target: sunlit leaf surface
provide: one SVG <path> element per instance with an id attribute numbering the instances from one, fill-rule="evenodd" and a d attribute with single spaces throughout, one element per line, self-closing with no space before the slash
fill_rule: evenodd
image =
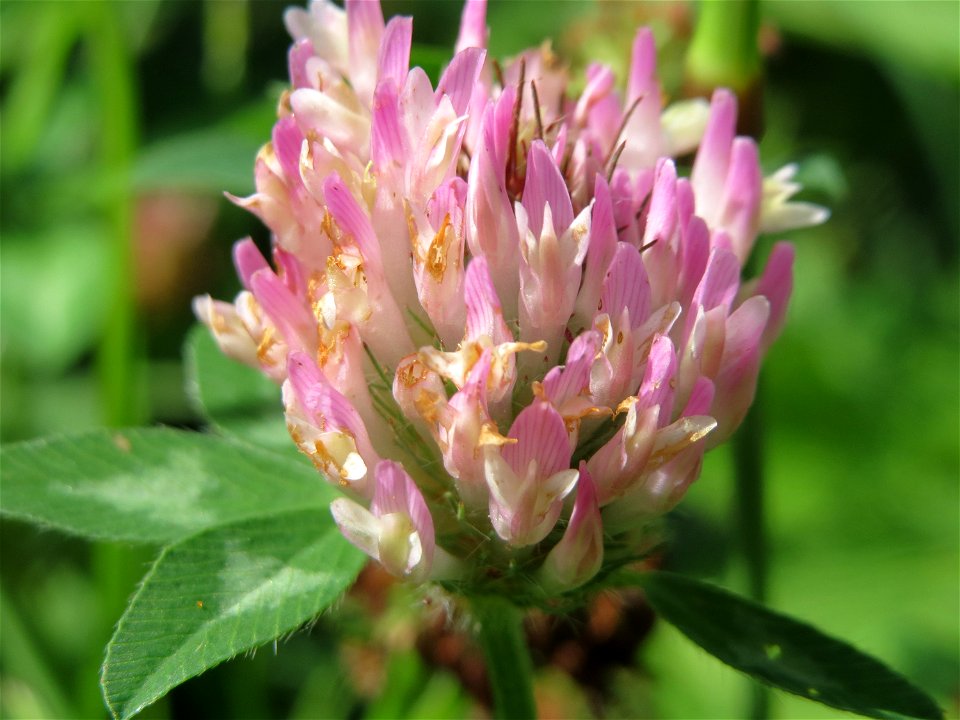
<path id="1" fill-rule="evenodd" d="M 178 684 L 239 653 L 247 651 L 299 627 L 327 608 L 353 581 L 365 558 L 342 538 L 326 508 L 285 513 L 236 523 L 193 536 L 164 550 L 126 610 L 107 649 L 102 678 L 105 700 L 116 718 L 130 718 Z"/>
<path id="2" fill-rule="evenodd" d="M 317 508 L 325 511 L 335 492 L 312 467 L 293 456 L 288 460 L 278 453 L 198 433 L 157 428 L 114 431 L 106 430 L 7 445 L 0 453 L 3 470 L 3 491 L 0 500 L 0 512 L 8 516 L 31 521 L 90 538 L 159 543 L 169 542 L 201 530 L 239 520 L 294 509 Z"/>

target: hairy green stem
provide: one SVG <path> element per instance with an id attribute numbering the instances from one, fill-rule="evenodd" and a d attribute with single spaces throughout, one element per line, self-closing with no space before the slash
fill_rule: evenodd
<path id="1" fill-rule="evenodd" d="M 477 637 L 485 658 L 494 701 L 493 714 L 497 720 L 530 720 L 537 717 L 533 691 L 533 669 L 522 625 L 523 615 L 521 610 L 508 601 L 498 597 L 486 596 L 474 598 L 472 604 L 476 625 Z"/>

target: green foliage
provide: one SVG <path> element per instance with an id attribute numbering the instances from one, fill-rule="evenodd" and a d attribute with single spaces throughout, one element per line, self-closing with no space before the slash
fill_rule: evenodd
<path id="1" fill-rule="evenodd" d="M 70 436 L 29 441 L 5 446 L 0 453 L 5 473 L 0 511 L 8 516 L 26 520 L 90 538 L 164 544 L 205 529 L 249 518 L 261 517 L 293 509 L 324 508 L 336 494 L 308 464 L 272 452 L 202 434 L 155 428 L 117 431 L 101 430 Z"/>
<path id="2" fill-rule="evenodd" d="M 107 649 L 102 680 L 106 701 L 115 718 L 129 718 L 185 680 L 229 658 L 292 631 L 332 604 L 363 566 L 364 557 L 343 540 L 326 508 L 289 512 L 234 523 L 195 535 L 165 549 L 147 575 L 123 616 Z"/>
<path id="3" fill-rule="evenodd" d="M 116 718 L 129 718 L 180 683 L 229 658 L 293 630 L 326 609 L 354 579 L 365 558 L 342 539 L 326 507 L 335 493 L 306 462 L 262 448 L 210 435 L 156 428 L 98 432 L 10 445 L 1 451 L 5 477 L 1 513 L 96 539 L 173 543 L 164 549 L 128 607 L 107 650 L 103 671 L 104 695 Z M 225 375 L 194 374 L 195 396 L 230 420 L 227 388 L 212 381 L 208 388 L 202 378 L 231 379 L 227 365 Z M 203 349 L 195 332 L 194 366 L 202 366 Z M 257 385 L 240 383 L 231 387 L 249 389 Z"/>
<path id="4" fill-rule="evenodd" d="M 392 720 L 417 717 L 408 713 L 410 708 L 420 693 L 427 678 L 427 671 L 417 651 L 393 652 L 387 667 L 384 691 L 366 708 L 365 720 Z"/>
<path id="5" fill-rule="evenodd" d="M 764 1 L 762 11 L 785 32 L 780 53 L 768 64 L 768 129 L 763 156 L 772 165 L 816 151 L 800 169 L 804 186 L 835 212 L 830 224 L 798 238 L 797 286 L 787 330 L 767 364 L 768 509 L 772 543 L 771 594 L 778 606 L 838 630 L 917 677 L 942 700 L 956 696 L 957 571 L 956 172 L 957 4 L 940 2 L 808 4 Z M 67 427 L 81 430 L 100 416 L 90 358 L 102 334 L 109 306 L 108 205 L 117 187 L 112 168 L 98 166 L 106 117 L 138 110 L 143 146 L 129 159 L 136 198 L 155 193 L 243 194 L 251 188 L 253 153 L 268 137 L 279 91 L 264 91 L 264 78 L 281 78 L 286 37 L 251 18 L 248 82 L 232 96 L 204 97 L 196 87 L 194 45 L 235 42 L 236 33 L 203 40 L 192 31 L 200 5 L 143 1 L 116 6 L 142 82 L 136 107 L 119 107 L 96 91 L 83 19 L 99 11 L 66 3 L 1 3 L 3 229 L 2 295 L 4 428 L 11 438 Z M 207 537 L 210 563 L 226 557 L 211 541 L 243 523 L 258 527 L 299 514 L 319 518 L 315 538 L 330 531 L 324 506 L 333 493 L 291 447 L 279 415 L 278 388 L 259 374 L 225 359 L 202 329 L 195 329 L 186 348 L 195 409 L 222 438 L 160 430 L 91 433 L 4 449 L 1 513 L 83 536 L 175 544 L 160 560 L 185 559 L 190 544 Z M 5 539 L 0 715 L 94 716 L 77 708 L 77 699 L 92 682 L 92 666 L 70 651 L 98 636 L 97 614 L 132 588 L 89 573 L 83 547 L 7 522 Z M 642 661 L 655 679 L 628 684 L 663 717 L 704 716 L 743 716 L 732 674 L 661 624 Z M 545 14 L 540 3 L 490 2 L 494 57 L 576 26 L 585 30 L 573 41 L 623 62 L 630 52 L 607 32 L 586 29 L 594 7 L 564 3 Z M 413 57 L 436 78 L 452 44 L 458 8 L 404 7 L 418 17 Z M 141 364 L 155 389 L 162 371 L 171 377 L 166 396 L 180 374 L 170 358 L 190 315 L 183 301 L 175 323 L 161 328 L 154 317 L 141 317 Z M 407 717 L 440 717 L 444 697 L 456 697 L 450 716 L 468 715 L 449 675 L 422 670 L 412 691 L 399 679 L 383 693 L 402 689 Z M 300 714 L 313 718 L 312 706 L 346 717 L 351 705 L 325 702 L 348 682 L 331 640 L 315 643 L 322 626 L 312 634 L 309 666 L 323 697 Z M 238 709 L 251 696 L 270 711 L 279 684 L 239 663 L 193 687 L 205 695 L 222 683 Z M 727 522 L 723 450 L 709 456 L 704 476 L 683 507 Z M 686 538 L 707 572 L 736 585 L 738 560 L 722 546 Z M 834 717 L 836 712 L 780 693 L 773 698 L 776 717 Z M 149 679 L 126 679 L 124 708 L 131 711 L 162 686 L 157 665 Z M 218 607 L 191 589 L 156 627 Z M 216 286 L 217 278 L 182 274 L 187 294 Z M 271 557 L 245 577 L 254 591 L 270 572 Z M 230 224 L 212 233 L 223 242 L 252 230 Z M 288 679 L 282 693 L 299 707 L 306 691 Z M 278 27 L 279 9 L 253 4 L 251 10 Z M 842 72 L 857 62 L 881 69 L 877 76 Z M 617 19 L 627 38 L 640 18 L 623 13 Z M 196 416 L 162 414 L 153 420 L 196 423 Z M 821 43 L 860 51 L 862 58 L 828 52 Z M 204 632 L 225 648 L 218 618 Z M 153 596 L 159 565 L 137 600 Z M 216 266 L 202 256 L 190 266 L 207 272 Z M 790 67 L 800 68 L 794 87 L 783 85 Z M 428 19 L 449 38 L 425 31 Z M 883 91 L 883 77 L 895 83 L 895 92 Z M 945 231 L 931 224 L 945 212 Z"/>
<path id="6" fill-rule="evenodd" d="M 223 354 L 207 329 L 201 325 L 195 325 L 189 333 L 184 348 L 184 358 L 187 381 L 187 393 L 195 410 L 210 421 L 213 428 L 225 435 L 293 453 L 292 443 L 281 419 L 280 388 L 259 371 L 232 360 Z"/>
<path id="7" fill-rule="evenodd" d="M 0 160 L 0 169 L 5 173 L 20 170 L 30 161 L 39 141 L 46 117 L 50 111 L 63 76 L 69 53 L 79 34 L 81 21 L 77 6 L 61 3 L 45 3 L 27 13 L 24 5 L 4 8 L 2 41 L 5 48 L 10 48 L 3 56 L 3 67 L 13 66 L 16 70 L 15 79 L 6 95 L 4 103 L 2 134 L 4 151 Z"/>
<path id="8" fill-rule="evenodd" d="M 37 373 L 61 373 L 79 358 L 103 329 L 108 304 L 100 291 L 109 278 L 107 266 L 108 249 L 100 226 L 89 223 L 75 223 L 30 236 L 10 234 L 3 237 L 3 261 L 0 265 L 0 322 L 7 337 L 17 337 L 17 342 L 4 343 L 2 351 L 5 362 L 28 366 Z M 43 302 L 24 302 L 24 298 L 36 297 L 42 287 Z"/>
<path id="9" fill-rule="evenodd" d="M 176 189 L 180 191 L 221 192 L 227 189 L 234 194 L 243 195 L 253 191 L 253 169 L 254 159 L 263 140 L 220 127 L 195 131 L 164 139 L 141 150 L 133 170 L 132 179 L 134 187 L 142 192 L 163 189 Z"/>
<path id="10" fill-rule="evenodd" d="M 803 34 L 822 42 L 832 43 L 846 50 L 854 48 L 866 54 L 911 66 L 928 74 L 956 80 L 960 75 L 960 67 L 957 62 L 957 29 L 960 25 L 960 7 L 957 3 L 926 0 L 907 2 L 855 2 L 807 3 L 784 0 L 769 0 L 763 3 L 763 13 L 785 30 Z"/>
<path id="11" fill-rule="evenodd" d="M 833 707 L 876 718 L 903 716 L 937 719 L 944 714 L 928 696 L 878 661 L 815 629 L 716 587 L 687 577 L 665 572 L 651 572 L 633 577 L 657 612 L 705 650 L 724 662 L 762 682 Z"/>
<path id="12" fill-rule="evenodd" d="M 534 700 L 532 684 L 532 665 L 522 630 L 522 615 L 510 601 L 498 596 L 475 597 L 471 604 L 477 625 L 477 637 L 487 663 L 494 700 L 495 717 L 513 720 L 536 717 L 536 706 Z"/>

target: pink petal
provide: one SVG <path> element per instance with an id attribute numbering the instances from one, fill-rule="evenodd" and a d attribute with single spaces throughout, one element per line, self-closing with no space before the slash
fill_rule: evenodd
<path id="1" fill-rule="evenodd" d="M 430 319 L 444 348 L 453 348 L 463 339 L 466 314 L 464 298 L 464 238 L 462 206 L 458 205 L 455 191 L 451 191 L 450 185 L 462 184 L 461 178 L 454 178 L 439 189 L 428 204 L 427 215 L 421 215 L 415 206 L 408 205 L 408 220 L 412 229 L 415 224 L 413 274 L 419 303 Z"/>
<path id="2" fill-rule="evenodd" d="M 254 274 L 261 270 L 269 270 L 269 265 L 251 238 L 247 237 L 235 243 L 233 247 L 233 261 L 244 287 L 248 290 L 252 290 L 251 281 Z"/>
<path id="3" fill-rule="evenodd" d="M 589 113 L 595 104 L 609 95 L 613 87 L 615 79 L 611 67 L 597 63 L 591 63 L 586 70 L 587 84 L 578 101 L 574 113 L 574 125 L 583 126 L 587 121 Z"/>
<path id="4" fill-rule="evenodd" d="M 466 269 L 464 287 L 464 297 L 467 310 L 465 338 L 471 340 L 488 337 L 496 344 L 513 340 L 503 319 L 501 306 L 490 275 L 486 258 L 482 256 L 472 258 Z"/>
<path id="5" fill-rule="evenodd" d="M 600 505 L 604 506 L 621 496 L 634 484 L 643 481 L 642 471 L 652 450 L 658 425 L 659 407 L 639 408 L 639 403 L 633 403 L 628 410 L 623 427 L 589 459 L 587 465 L 596 483 Z"/>
<path id="6" fill-rule="evenodd" d="M 540 140 L 534 140 L 527 157 L 527 169 L 522 201 L 529 218 L 529 226 L 535 237 L 539 238 L 543 230 L 545 205 L 550 204 L 554 228 L 558 237 L 564 233 L 574 220 L 573 209 L 566 183 L 553 157 L 545 144 Z"/>
<path id="7" fill-rule="evenodd" d="M 709 439 L 708 446 L 714 447 L 728 437 L 739 425 L 753 401 L 761 355 L 760 341 L 769 317 L 769 303 L 763 296 L 754 296 L 745 301 L 727 320 L 726 337 L 719 372 L 715 378 L 716 393 L 713 408 L 718 424 L 717 432 Z"/>
<path id="8" fill-rule="evenodd" d="M 456 484 L 462 500 L 468 508 L 476 509 L 488 506 L 489 494 L 484 476 L 483 452 L 480 443 L 483 425 L 490 421 L 487 400 L 487 383 L 491 368 L 492 352 L 488 347 L 473 365 L 462 389 L 453 395 L 449 402 L 449 414 L 441 420 L 440 443 L 445 468 L 456 480 Z"/>
<path id="9" fill-rule="evenodd" d="M 757 146 L 751 138 L 738 137 L 734 140 L 722 203 L 723 211 L 721 222 L 723 228 L 730 234 L 735 252 L 743 265 L 751 250 L 756 237 L 762 193 L 763 178 L 759 163 Z"/>
<path id="10" fill-rule="evenodd" d="M 559 166 L 562 164 L 563 158 L 566 152 L 569 131 L 569 127 L 567 123 L 562 123 L 557 133 L 553 145 L 551 149 L 551 153 L 555 163 Z"/>
<path id="11" fill-rule="evenodd" d="M 288 183 L 301 184 L 300 177 L 300 157 L 304 138 L 293 117 L 288 116 L 277 121 L 272 130 L 272 146 Z"/>
<path id="12" fill-rule="evenodd" d="M 643 244 L 647 245 L 653 242 L 662 243 L 671 243 L 678 222 L 677 203 L 677 177 L 675 165 L 672 160 L 662 159 L 657 163 L 654 182 L 643 240 Z"/>
<path id="13" fill-rule="evenodd" d="M 602 339 L 598 332 L 592 330 L 583 333 L 573 340 L 568 350 L 565 365 L 551 369 L 544 378 L 543 388 L 547 397 L 555 407 L 560 407 L 568 400 L 577 396 L 589 385 L 590 373 L 594 359 L 600 347 Z"/>
<path id="14" fill-rule="evenodd" d="M 656 75 L 656 50 L 653 36 L 649 28 L 640 28 L 637 33 L 633 46 L 625 112 L 639 99 L 638 103 L 630 116 L 622 136 L 628 142 L 620 158 L 621 166 L 632 173 L 653 166 L 661 153 L 662 135 L 660 120 L 662 102 L 660 88 Z"/>
<path id="15" fill-rule="evenodd" d="M 578 481 L 576 498 L 568 526 L 568 532 L 577 533 L 581 532 L 586 523 L 595 523 L 599 525 L 600 517 L 595 484 L 587 469 L 585 462 L 581 462 L 579 470 L 580 476 Z"/>
<path id="16" fill-rule="evenodd" d="M 378 84 L 387 79 L 394 81 L 398 87 L 402 85 L 406 77 L 409 67 L 413 20 L 409 17 L 395 16 L 388 22 L 384 31 L 378 54 L 378 73 L 377 80 Z"/>
<path id="17" fill-rule="evenodd" d="M 627 107 L 638 98 L 646 96 L 655 88 L 659 93 L 659 87 L 656 76 L 656 50 L 655 41 L 651 30 L 647 27 L 642 27 L 638 29 L 633 43 L 626 101 Z"/>
<path id="18" fill-rule="evenodd" d="M 458 232 L 462 232 L 464 227 L 464 211 L 467 193 L 467 182 L 458 176 L 437 187 L 427 204 L 427 215 L 434 229 L 439 229 L 442 224 L 444 217 L 449 216 L 451 222 Z"/>
<path id="19" fill-rule="evenodd" d="M 682 226 L 690 221 L 694 215 L 695 211 L 695 202 L 694 191 L 689 179 L 685 177 L 677 178 L 676 189 L 677 211 Z"/>
<path id="20" fill-rule="evenodd" d="M 368 145 L 369 125 L 366 118 L 341 104 L 328 94 L 309 88 L 300 88 L 291 93 L 290 102 L 297 124 L 304 136 L 311 135 L 328 138 L 342 151 L 360 155 L 364 154 Z M 373 90 L 371 86 L 371 99 Z"/>
<path id="21" fill-rule="evenodd" d="M 770 305 L 767 299 L 761 296 L 754 296 L 747 300 L 731 314 L 727 320 L 723 355 L 721 363 L 721 375 L 735 376 L 738 368 L 744 361 L 758 350 L 762 334 L 767 324 L 770 313 Z"/>
<path id="22" fill-rule="evenodd" d="M 294 88 L 312 87 L 312 83 L 308 75 L 306 68 L 307 60 L 315 56 L 314 49 L 310 40 L 305 38 L 295 42 L 291 47 L 288 54 L 288 64 L 291 81 Z"/>
<path id="23" fill-rule="evenodd" d="M 355 243 L 367 265 L 368 273 L 376 276 L 382 274 L 379 243 L 368 216 L 359 205 L 338 175 L 333 174 L 323 183 L 324 201 L 334 220 L 344 234 Z"/>
<path id="24" fill-rule="evenodd" d="M 585 327 L 592 325 L 592 321 L 597 312 L 604 281 L 617 247 L 617 236 L 610 191 L 609 187 L 601 174 L 596 175 L 589 246 L 585 260 L 582 284 L 576 302 L 576 316 L 579 323 Z"/>
<path id="25" fill-rule="evenodd" d="M 481 72 L 486 54 L 485 50 L 475 47 L 470 47 L 456 54 L 444 72 L 438 83 L 435 97 L 438 101 L 444 94 L 449 97 L 455 112 L 458 116 L 463 115 L 467 110 Z"/>
<path id="26" fill-rule="evenodd" d="M 330 383 L 309 356 L 301 352 L 291 352 L 288 358 L 288 378 L 302 407 L 315 418 L 323 420 L 316 425 L 351 433 L 358 440 L 358 448 L 361 437 L 366 438 L 366 429 L 359 414 L 351 403 L 336 389 Z"/>
<path id="27" fill-rule="evenodd" d="M 420 537 L 427 565 L 431 565 L 435 542 L 434 526 L 431 515 L 421 492 L 413 480 L 406 472 L 401 464 L 388 460 L 383 460 L 377 464 L 375 471 L 376 483 L 371 508 L 372 513 L 379 517 L 391 513 L 404 513 L 410 518 Z"/>
<path id="28" fill-rule="evenodd" d="M 718 210 L 730 160 L 731 148 L 736 130 L 737 110 L 736 98 L 729 90 L 719 89 L 714 92 L 711 102 L 710 117 L 691 172 L 691 183 L 695 191 L 697 206 L 697 213 L 704 218 L 713 218 Z"/>
<path id="29" fill-rule="evenodd" d="M 395 172 L 402 168 L 409 153 L 406 143 L 405 131 L 401 124 L 400 109 L 400 101 L 396 84 L 390 81 L 378 84 L 374 97 L 371 131 L 371 158 L 377 170 L 383 172 Z"/>
<path id="30" fill-rule="evenodd" d="M 295 297 L 307 297 L 307 283 L 304 270 L 296 255 L 283 249 L 279 246 L 275 246 L 273 254 L 278 274 L 284 284 Z"/>
<path id="31" fill-rule="evenodd" d="M 700 283 L 707 266 L 710 253 L 710 234 L 707 225 L 700 217 L 692 216 L 681 232 L 681 250 L 680 284 L 678 300 L 683 308 L 692 307 L 694 293 Z"/>
<path id="32" fill-rule="evenodd" d="M 768 347 L 778 335 L 783 325 L 793 286 L 793 267 L 795 252 L 792 244 L 780 242 L 774 245 L 763 273 L 756 285 L 754 292 L 767 298 L 770 304 L 770 316 L 763 335 L 762 344 L 764 348 Z"/>
<path id="33" fill-rule="evenodd" d="M 651 301 L 651 290 L 644 263 L 639 251 L 635 246 L 624 243 L 618 243 L 604 284 L 599 307 L 601 311 L 607 313 L 612 318 L 619 318 L 625 308 L 629 311 L 631 328 L 637 328 L 649 316 Z"/>
<path id="34" fill-rule="evenodd" d="M 701 376 L 696 380 L 686 405 L 681 415 L 683 417 L 689 417 L 701 415 L 710 415 L 710 411 L 712 406 L 715 390 L 714 383 L 708 378 Z"/>
<path id="35" fill-rule="evenodd" d="M 489 143 L 491 148 L 495 149 L 496 162 L 501 169 L 499 177 L 503 178 L 508 151 L 508 143 L 516 99 L 518 90 L 516 85 L 510 84 L 502 90 L 493 107 L 493 113 L 488 123 L 485 110 L 484 125 L 484 143 Z"/>
<path id="36" fill-rule="evenodd" d="M 481 142 L 472 160 L 468 178 L 468 190 L 465 210 L 466 216 L 466 239 L 473 257 L 485 256 L 490 266 L 499 294 L 511 316 L 517 309 L 519 280 L 516 268 L 519 252 L 519 237 L 513 209 L 506 191 L 504 179 L 505 155 L 498 155 L 495 136 L 498 132 L 496 112 L 493 105 L 487 105 L 481 135 Z M 500 96 L 508 94 L 509 89 Z"/>
<path id="37" fill-rule="evenodd" d="M 730 308 L 739 287 L 740 273 L 740 263 L 736 256 L 728 250 L 720 249 L 714 249 L 710 254 L 706 269 L 696 290 L 693 297 L 693 306 L 703 306 L 706 311 L 719 307 Z"/>
<path id="38" fill-rule="evenodd" d="M 251 276 L 250 289 L 267 315 L 279 330 L 290 349 L 306 350 L 316 345 L 316 320 L 303 304 L 274 273 L 271 269 L 265 268 L 257 271 Z"/>
<path id="39" fill-rule="evenodd" d="M 350 73 L 350 80 L 358 96 L 368 107 L 371 103 L 376 79 L 376 64 L 384 28 L 384 22 L 379 0 L 346 0 L 345 5 L 348 33 Z"/>
<path id="40" fill-rule="evenodd" d="M 421 67 L 417 66 L 411 69 L 403 86 L 400 98 L 400 116 L 406 126 L 407 136 L 406 145 L 412 148 L 417 146 L 421 141 L 426 131 L 427 126 L 437 107 L 432 83 Z"/>
<path id="41" fill-rule="evenodd" d="M 531 461 L 537 461 L 537 476 L 544 478 L 569 468 L 571 455 L 569 439 L 562 417 L 548 402 L 536 402 L 519 412 L 507 436 L 518 441 L 507 445 L 501 449 L 503 459 L 520 476 L 524 475 Z"/>
<path id="42" fill-rule="evenodd" d="M 575 501 L 569 523 L 562 538 L 551 550 L 544 562 L 541 575 L 548 588 L 567 590 L 580 586 L 590 580 L 601 569 L 603 557 L 603 526 L 596 489 L 585 463 L 581 463 Z"/>
<path id="43" fill-rule="evenodd" d="M 677 357 L 673 344 L 668 336 L 658 334 L 652 343 L 648 357 L 644 376 L 638 394 L 641 407 L 660 406 L 660 427 L 668 424 L 672 413 L 675 379 L 678 367 Z"/>
<path id="44" fill-rule="evenodd" d="M 454 51 L 458 53 L 469 47 L 483 48 L 487 47 L 488 30 L 486 24 L 486 0 L 467 0 L 463 8 L 459 32 Z"/>

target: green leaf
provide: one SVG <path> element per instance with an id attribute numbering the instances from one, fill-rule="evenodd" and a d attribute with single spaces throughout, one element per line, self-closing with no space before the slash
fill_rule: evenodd
<path id="1" fill-rule="evenodd" d="M 70 54 L 81 30 L 80 9 L 75 5 L 60 3 L 47 3 L 39 5 L 27 4 L 4 9 L 3 21 L 4 59 L 0 64 L 13 70 L 12 77 L 8 79 L 4 102 L 2 141 L 5 151 L 0 162 L 4 172 L 19 172 L 29 163 L 44 130 L 62 85 Z"/>
<path id="2" fill-rule="evenodd" d="M 143 149 L 135 163 L 132 180 L 135 188 L 139 190 L 173 189 L 220 193 L 225 189 L 240 196 L 253 191 L 253 171 L 254 159 L 263 140 L 218 128 L 209 130 L 194 131 L 163 139 Z"/>
<path id="3" fill-rule="evenodd" d="M 103 430 L 7 445 L 0 452 L 3 471 L 3 491 L 0 497 L 0 513 L 95 539 L 166 543 L 210 527 L 293 509 L 325 508 L 337 494 L 309 464 L 270 451 L 200 433 L 152 428 L 120 431 Z"/>
<path id="4" fill-rule="evenodd" d="M 104 229 L 96 224 L 64 223 L 57 227 L 30 235 L 5 234 L 3 240 L 3 261 L 0 265 L 0 323 L 4 327 L 6 339 L 1 350 L 5 362 L 13 362 L 27 366 L 32 374 L 49 376 L 63 373 L 92 347 L 102 330 L 107 311 L 107 303 L 103 289 L 109 282 L 109 256 Z"/>
<path id="5" fill-rule="evenodd" d="M 958 76 L 957 49 L 957 30 L 960 14 L 959 4 L 950 2 L 848 3 L 799 3 L 782 0 L 768 1 L 763 4 L 763 13 L 788 33 L 797 33 L 837 46 L 847 53 L 856 50 L 881 60 L 890 61 L 950 80 L 956 80 Z"/>
<path id="6" fill-rule="evenodd" d="M 406 717 L 411 719 L 432 718 L 436 720 L 465 718 L 470 716 L 470 704 L 462 684 L 449 673 L 441 671 L 435 671 L 429 675 L 424 687 L 416 700 L 406 713 Z M 589 716 L 584 713 L 583 717 Z"/>
<path id="7" fill-rule="evenodd" d="M 195 535 L 165 549 L 147 575 L 124 614 L 107 649 L 102 678 L 105 701 L 115 718 L 129 718 L 182 682 L 239 653 L 247 651 L 301 626 L 329 607 L 352 582 L 364 563 L 364 556 L 343 539 L 326 508 L 287 513 L 240 522 Z"/>
<path id="8" fill-rule="evenodd" d="M 295 454 L 294 446 L 286 429 L 280 397 L 280 388 L 260 372 L 225 356 L 204 326 L 197 324 L 191 329 L 184 346 L 184 357 L 187 380 L 187 393 L 196 411 L 206 418 L 216 429 L 226 435 L 238 437 L 250 442 Z"/>
<path id="9" fill-rule="evenodd" d="M 651 572 L 630 576 L 645 592 L 650 603 L 659 614 L 705 650 L 722 661 L 762 682 L 833 707 L 876 718 L 903 716 L 937 719 L 944 717 L 935 702 L 905 679 L 875 659 L 807 625 L 769 610 L 755 603 L 703 582 L 672 573 Z"/>
<path id="10" fill-rule="evenodd" d="M 415 649 L 392 653 L 387 667 L 384 685 L 379 696 L 373 700 L 364 713 L 364 720 L 393 720 L 418 717 L 411 715 L 408 711 L 422 691 L 427 679 L 428 674 L 419 654 Z"/>
<path id="11" fill-rule="evenodd" d="M 451 61 L 451 54 L 449 48 L 419 43 L 413 43 L 410 57 L 412 66 L 421 67 L 435 85 L 438 81 L 443 69 Z"/>

